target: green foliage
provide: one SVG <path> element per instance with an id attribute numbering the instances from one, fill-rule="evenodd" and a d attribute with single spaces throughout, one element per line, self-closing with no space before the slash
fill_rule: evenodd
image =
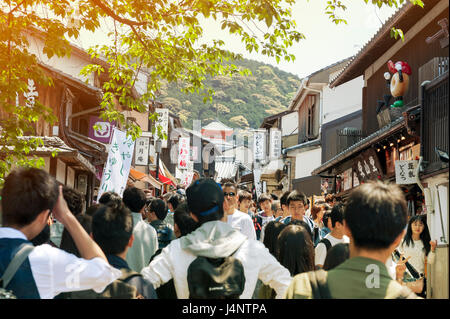
<path id="1" fill-rule="evenodd" d="M 28 33 L 39 29 L 44 41 L 43 53 L 49 58 L 70 56 L 71 50 L 67 37 L 78 38 L 81 30 L 96 31 L 103 22 L 114 23 L 114 31 L 108 34 L 111 45 L 94 47 L 89 52 L 93 58 L 101 57 L 106 60 L 108 67 L 103 67 L 93 63 L 83 69 L 82 74 L 87 76 L 93 73 L 102 74 L 104 80 L 101 118 L 120 122 L 134 140 L 142 131 L 134 122 L 127 123 L 118 106 L 130 110 L 145 111 L 149 101 L 165 91 L 164 83 L 182 83 L 183 92 L 202 96 L 201 102 L 213 103 L 214 92 L 208 80 L 219 76 L 224 82 L 228 76 L 245 76 L 249 73 L 229 62 L 243 57 L 227 50 L 225 42 L 218 38 L 202 44 L 203 29 L 199 21 L 206 18 L 221 24 L 222 29 L 231 34 L 237 35 L 248 52 L 255 52 L 276 59 L 290 61 L 296 58 L 287 50 L 305 36 L 297 30 L 290 11 L 295 0 L 157 0 L 153 1 L 129 0 L 9 0 L 0 2 L 0 186 L 6 173 L 10 170 L 12 164 L 22 164 L 27 162 L 25 155 L 38 147 L 36 143 L 21 139 L 20 136 L 36 134 L 34 127 L 39 119 L 53 124 L 56 120 L 48 108 L 37 102 L 32 106 L 16 105 L 16 94 L 21 96 L 26 92 L 28 79 L 32 79 L 39 86 L 52 85 L 38 65 L 37 57 L 29 52 Z M 245 96 L 239 95 L 240 87 L 233 81 L 227 86 L 227 94 L 248 103 L 240 107 L 250 126 L 257 126 L 263 113 L 254 109 L 251 95 Z M 182 119 L 199 118 L 214 118 L 216 114 L 214 109 L 200 110 L 197 102 L 192 104 L 193 110 L 182 113 Z M 326 12 L 336 24 L 346 21 L 335 15 L 336 9 L 346 10 L 343 1 L 328 1 Z M 137 96 L 134 92 L 137 75 L 144 70 L 148 73 L 147 93 Z M 242 85 L 255 90 L 255 94 L 271 94 L 273 90 L 268 87 L 265 93 L 258 90 L 259 76 L 254 69 L 256 81 L 236 77 Z M 373 5 L 397 5 L 397 1 L 372 1 Z M 231 111 L 223 115 L 231 117 L 236 110 L 224 101 L 219 102 Z M 272 97 L 267 95 L 266 106 L 272 109 L 279 107 L 271 102 Z M 277 87 L 279 94 L 287 97 L 293 93 Z M 280 80 L 274 79 L 274 84 L 284 79 L 278 76 Z M 422 1 L 409 1 L 422 5 Z"/>
<path id="2" fill-rule="evenodd" d="M 234 64 L 239 70 L 248 69 L 252 74 L 248 76 L 235 75 L 231 77 L 220 76 L 208 77 L 205 81 L 205 86 L 211 87 L 214 91 L 214 97 L 213 102 L 203 103 L 201 94 L 187 94 L 182 92 L 182 85 L 173 83 L 167 87 L 164 94 L 159 95 L 158 100 L 168 106 L 174 113 L 183 112 L 182 122 L 184 126 L 192 128 L 193 120 L 199 119 L 206 124 L 213 119 L 218 119 L 230 127 L 247 127 L 257 128 L 265 117 L 286 110 L 292 98 L 300 85 L 300 79 L 295 75 L 280 70 L 272 66 L 256 61 L 244 59 L 229 62 Z M 243 115 L 247 123 L 237 117 Z M 180 110 L 180 101 L 184 101 Z"/>

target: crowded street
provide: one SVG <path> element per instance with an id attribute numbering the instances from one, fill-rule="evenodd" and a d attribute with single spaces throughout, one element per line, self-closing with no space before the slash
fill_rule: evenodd
<path id="1" fill-rule="evenodd" d="M 174 303 L 170 313 L 182 318 L 276 316 L 269 299 L 420 299 L 449 299 L 449 96 L 449 2 L 445 0 L 401 1 L 128 1 L 70 0 L 66 1 L 0 1 L 0 299 L 122 299 L 189 300 L 182 304 Z M 218 299 L 247 299 L 246 303 L 218 303 Z M 214 299 L 217 303 L 197 303 L 198 299 Z"/>

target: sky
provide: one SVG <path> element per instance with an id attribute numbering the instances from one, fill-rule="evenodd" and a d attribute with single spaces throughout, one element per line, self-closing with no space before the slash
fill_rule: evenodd
<path id="1" fill-rule="evenodd" d="M 246 51 L 239 38 L 222 31 L 219 23 L 212 21 L 206 21 L 203 27 L 205 31 L 205 42 L 209 39 L 222 39 L 226 44 L 226 48 L 234 52 L 243 54 L 244 58 L 256 60 L 276 67 L 282 70 L 296 75 L 301 78 L 305 77 L 327 66 L 356 54 L 376 33 L 382 25 L 397 9 L 383 6 L 381 9 L 371 4 L 367 4 L 362 0 L 356 0 L 346 1 L 347 10 L 336 13 L 347 20 L 347 24 L 335 25 L 325 13 L 326 0 L 297 0 L 292 9 L 292 15 L 297 24 L 297 30 L 307 37 L 294 44 L 288 51 L 296 57 L 294 62 L 287 62 L 282 59 L 278 65 L 275 59 Z M 100 43 L 105 43 L 108 27 L 104 27 L 95 34 L 88 32 L 82 33 L 81 37 L 73 42 L 86 49 L 91 46 Z"/>

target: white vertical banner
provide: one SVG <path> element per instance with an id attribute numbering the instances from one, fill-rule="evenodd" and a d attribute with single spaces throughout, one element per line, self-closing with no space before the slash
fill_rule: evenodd
<path id="1" fill-rule="evenodd" d="M 253 143 L 254 161 L 261 161 L 265 160 L 266 154 L 266 144 L 265 139 L 266 131 L 264 130 L 255 130 L 254 132 L 253 139 Z"/>
<path id="2" fill-rule="evenodd" d="M 158 119 L 155 123 L 155 129 L 156 127 L 154 139 L 155 143 L 158 138 L 157 129 L 157 125 L 161 126 L 162 133 L 166 134 L 168 138 L 168 132 L 169 114 L 169 110 L 164 108 L 156 108 L 155 111 L 158 115 Z M 168 139 L 163 139 L 162 142 L 161 147 L 163 148 L 167 148 L 167 143 Z"/>
<path id="3" fill-rule="evenodd" d="M 187 169 L 188 167 L 188 163 L 190 160 L 190 137 L 180 137 L 179 140 L 178 164 L 178 168 L 183 169 Z"/>
<path id="4" fill-rule="evenodd" d="M 270 131 L 270 158 L 273 159 L 279 158 L 281 155 L 281 138 L 282 140 L 281 134 L 281 130 L 280 130 L 276 128 L 271 128 Z"/>
<path id="5" fill-rule="evenodd" d="M 263 189 L 261 188 L 263 187 L 261 181 L 261 169 L 259 168 L 255 168 L 253 172 L 254 176 L 254 182 L 257 198 L 259 198 L 262 193 Z"/>
<path id="6" fill-rule="evenodd" d="M 149 137 L 140 137 L 136 139 L 135 158 L 135 165 L 144 165 L 144 166 L 148 165 L 149 151 L 149 147 L 150 141 Z"/>
<path id="7" fill-rule="evenodd" d="M 97 199 L 99 199 L 104 192 L 110 191 L 115 192 L 121 196 L 123 195 L 123 192 L 126 187 L 132 160 L 135 143 L 130 136 L 127 139 L 126 133 L 114 128 L 113 135 L 109 149 L 108 158 L 103 173 L 99 190 L 98 191 Z"/>

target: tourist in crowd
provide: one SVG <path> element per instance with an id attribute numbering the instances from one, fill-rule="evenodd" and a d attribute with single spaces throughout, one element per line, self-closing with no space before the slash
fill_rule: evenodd
<path id="1" fill-rule="evenodd" d="M 406 258 L 409 258 L 408 262 L 415 270 L 420 277 L 420 279 L 414 278 L 410 272 L 406 270 L 403 282 L 420 296 L 424 298 L 426 297 L 426 266 L 434 263 L 435 259 L 435 251 L 437 243 L 436 241 L 432 241 L 430 235 L 426 219 L 426 215 L 415 215 L 409 219 L 406 234 L 398 249 L 400 253 Z"/>
<path id="2" fill-rule="evenodd" d="M 246 212 L 239 211 L 237 208 L 238 204 L 237 188 L 235 183 L 231 180 L 223 181 L 222 187 L 224 196 L 224 211 L 227 218 L 227 223 L 232 227 L 242 233 L 250 239 L 256 239 L 256 234 L 252 219 L 249 216 Z"/>
<path id="3" fill-rule="evenodd" d="M 371 299 L 386 298 L 391 299 L 418 298 L 409 288 L 400 284 L 389 275 L 385 263 L 402 240 L 407 222 L 407 207 L 403 193 L 397 185 L 387 184 L 380 182 L 367 182 L 352 191 L 347 199 L 345 207 L 345 231 L 350 240 L 349 247 L 350 258 L 329 271 L 319 270 L 312 273 L 305 273 L 295 276 L 286 294 L 286 298 L 314 298 Z M 322 287 L 320 297 L 316 290 L 312 291 L 311 280 L 315 276 L 314 285 Z M 372 274 L 376 280 L 370 280 Z"/>
<path id="4" fill-rule="evenodd" d="M 62 186 L 58 186 L 56 179 L 43 170 L 34 168 L 22 168 L 13 170 L 5 179 L 1 195 L 1 210 L 3 227 L 0 227 L 0 277 L 4 273 L 7 267 L 19 249 L 29 247 L 28 255 L 6 287 L 19 299 L 51 299 L 60 293 L 88 289 L 93 289 L 97 292 L 103 291 L 106 286 L 121 276 L 121 272 L 110 265 L 100 247 L 95 243 L 70 211 L 63 196 Z M 39 234 L 48 222 L 51 213 L 64 227 L 72 237 L 82 258 L 78 257 L 46 244 L 40 245 L 34 248 L 29 240 Z M 77 285 L 69 284 L 74 273 L 66 270 L 70 267 L 78 271 Z"/>
<path id="5" fill-rule="evenodd" d="M 283 296 L 291 280 L 288 270 L 282 266 L 268 251 L 263 244 L 248 238 L 225 222 L 224 208 L 224 190 L 211 179 L 198 179 L 186 191 L 188 206 L 194 220 L 198 221 L 199 227 L 194 232 L 173 241 L 146 267 L 142 270 L 142 274 L 157 288 L 162 284 L 173 278 L 178 298 L 193 298 L 192 294 L 195 293 L 194 297 L 205 293 L 200 283 L 189 283 L 186 270 L 190 267 L 192 262 L 199 256 L 209 258 L 223 258 L 231 255 L 242 264 L 245 275 L 245 285 L 237 298 L 251 298 L 258 278 L 275 290 L 279 299 Z"/>
<path id="6" fill-rule="evenodd" d="M 330 270 L 336 267 L 348 259 L 349 259 L 349 244 L 347 243 L 339 243 L 331 247 L 327 253 L 323 267 L 324 270 Z"/>
<path id="7" fill-rule="evenodd" d="M 158 239 L 156 230 L 142 219 L 145 217 L 145 209 L 146 197 L 143 191 L 135 187 L 129 187 L 124 190 L 123 197 L 123 203 L 131 210 L 133 219 L 133 234 L 134 238 L 133 245 L 128 251 L 126 258 L 127 263 L 132 270 L 139 272 L 148 264 L 148 262 L 158 248 Z"/>
<path id="8" fill-rule="evenodd" d="M 315 263 L 316 267 L 321 268 L 323 267 L 327 253 L 330 249 L 330 248 L 339 243 L 349 243 L 349 238 L 345 235 L 344 230 L 344 208 L 343 204 L 338 204 L 333 207 L 331 211 L 330 216 L 327 221 L 328 227 L 332 231 L 322 239 L 320 241 L 317 245 L 315 249 Z"/>

